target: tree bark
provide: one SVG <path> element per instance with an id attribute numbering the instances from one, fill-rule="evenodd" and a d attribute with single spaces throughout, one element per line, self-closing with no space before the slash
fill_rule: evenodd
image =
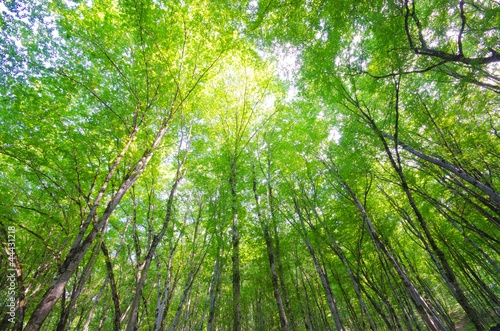
<path id="1" fill-rule="evenodd" d="M 384 138 L 385 135 L 378 128 L 373 120 L 367 117 L 372 128 L 379 136 L 388 157 L 393 168 L 397 173 L 401 181 L 401 185 L 407 197 L 411 207 L 415 214 L 423 230 L 426 238 L 440 263 L 435 262 L 442 275 L 446 283 L 452 292 L 454 296 L 478 331 L 485 330 L 478 315 L 474 308 L 472 307 L 464 293 L 453 270 L 448 262 L 444 253 L 437 245 L 429 230 L 428 226 L 418 208 L 411 193 L 402 169 L 397 148 L 399 144 L 395 137 L 397 164 Z M 490 197 L 500 205 L 500 195 L 462 171 L 460 171 L 447 163 L 431 158 L 419 153 L 419 156 L 427 160 L 431 160 L 442 167 L 456 174 L 484 192 L 489 192 Z M 396 116 L 398 116 L 398 112 L 396 108 Z M 396 132 L 397 130 L 397 120 L 396 118 Z"/>
<path id="2" fill-rule="evenodd" d="M 117 290 L 114 276 L 113 269 L 107 248 L 104 241 L 101 243 L 101 248 L 105 258 L 108 277 L 112 296 L 112 301 L 113 299 L 115 313 L 114 318 L 114 327 L 115 331 L 120 331 L 120 317 L 121 319 L 120 303 Z"/>
<path id="3" fill-rule="evenodd" d="M 82 241 L 85 231 L 80 230 L 70 250 L 57 274 L 32 314 L 24 330 L 27 331 L 38 331 L 49 314 L 53 309 L 57 301 L 61 298 L 65 286 L 75 271 L 91 245 L 97 236 L 107 224 L 108 220 L 123 197 L 128 190 L 144 171 L 167 131 L 168 127 L 166 124 L 158 132 L 152 145 L 144 153 L 138 162 L 134 165 L 133 169 L 122 182 L 116 194 L 112 197 L 103 213 L 85 239 Z M 113 167 L 109 173 L 97 197 L 94 201 L 94 206 L 88 215 L 85 223 L 90 223 L 94 216 L 108 183 L 126 150 L 125 148 L 115 161 Z"/>
<path id="4" fill-rule="evenodd" d="M 65 331 L 68 320 L 72 311 L 76 306 L 77 301 L 82 291 L 86 284 L 87 280 L 91 273 L 100 251 L 102 240 L 96 244 L 92 251 L 91 256 L 87 264 L 86 264 L 78 281 L 73 288 L 71 295 L 69 304 L 66 306 L 63 300 L 61 311 L 60 319 L 57 326 L 57 331 Z"/>
<path id="5" fill-rule="evenodd" d="M 461 178 L 484 193 L 490 196 L 492 202 L 498 207 L 500 207 L 500 194 L 490 187 L 484 184 L 469 174 L 465 170 L 456 167 L 450 163 L 446 162 L 443 158 L 439 159 L 425 154 L 407 145 L 390 135 L 380 131 L 381 139 L 384 137 L 391 140 L 395 142 L 405 150 L 418 157 L 428 162 L 448 171 Z M 378 131 L 378 127 L 374 126 L 374 130 Z"/>
<path id="6" fill-rule="evenodd" d="M 349 193 L 355 204 L 362 215 L 366 225 L 367 225 L 370 235 L 376 246 L 380 248 L 386 255 L 401 279 L 407 290 L 415 306 L 421 317 L 429 328 L 432 330 L 447 330 L 444 324 L 440 319 L 429 307 L 399 264 L 389 251 L 386 246 L 378 236 L 364 208 L 357 198 L 353 191 L 344 182 L 344 186 Z"/>
<path id="7" fill-rule="evenodd" d="M 241 304 L 240 299 L 241 295 L 240 272 L 239 239 L 240 241 L 238 230 L 238 210 L 236 188 L 236 160 L 234 157 L 231 164 L 230 186 L 232 201 L 231 209 L 233 217 L 232 228 L 232 275 L 233 297 L 232 307 L 233 313 L 233 331 L 241 331 Z"/>
<path id="8" fill-rule="evenodd" d="M 303 217 L 297 202 L 294 197 L 294 202 L 295 206 L 301 226 L 302 230 L 301 232 L 304 239 L 306 245 L 309 251 L 312 258 L 317 271 L 326 296 L 328 305 L 332 314 L 337 330 L 341 331 L 345 329 L 344 328 L 340 314 L 338 310 L 337 305 L 330 286 L 327 277 L 325 273 L 321 267 L 317 258 L 314 250 L 307 235 L 307 231 L 304 224 Z"/>
<path id="9" fill-rule="evenodd" d="M 169 258 L 167 266 L 167 273 L 165 277 L 165 281 L 163 291 L 161 289 L 161 278 L 159 279 L 157 304 L 155 312 L 155 322 L 154 331 L 158 331 L 161 329 L 164 318 L 165 308 L 166 303 L 170 290 L 170 282 L 172 274 L 172 265 L 173 257 L 175 253 L 177 246 L 177 242 L 174 247 L 171 247 Z"/>
<path id="10" fill-rule="evenodd" d="M 269 264 L 271 272 L 271 280 L 274 294 L 280 318 L 280 325 L 282 330 L 288 331 L 289 327 L 279 287 L 279 282 L 278 277 L 276 272 L 275 259 L 274 251 L 272 242 L 269 231 L 269 226 L 262 218 L 262 213 L 261 213 L 259 197 L 257 190 L 257 181 L 255 171 L 255 166 L 252 162 L 253 184 L 253 189 L 256 206 L 257 216 L 258 219 L 264 234 L 264 238 L 266 243 Z"/>
<path id="11" fill-rule="evenodd" d="M 272 157 L 273 159 L 271 144 L 271 135 L 267 142 L 267 173 L 265 174 L 267 183 L 267 203 L 268 213 L 271 217 L 275 242 L 275 260 L 277 267 L 277 272 L 280 284 L 281 294 L 282 294 L 286 309 L 286 313 L 289 318 L 289 323 L 288 323 L 290 330 L 294 330 L 294 321 L 293 314 L 288 297 L 285 281 L 283 266 L 281 260 L 280 239 L 276 220 L 274 200 L 272 174 L 271 176 L 272 168 Z"/>

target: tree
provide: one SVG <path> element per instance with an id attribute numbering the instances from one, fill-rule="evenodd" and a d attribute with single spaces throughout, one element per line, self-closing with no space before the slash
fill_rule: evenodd
<path id="1" fill-rule="evenodd" d="M 0 329 L 113 330 L 228 330 L 333 330 L 337 329 L 452 330 L 468 319 L 468 327 L 483 330 L 497 321 L 496 309 L 500 304 L 500 223 L 498 121 L 498 10 L 495 2 L 383 1 L 330 3 L 322 1 L 269 1 L 177 2 L 100 0 L 91 2 L 9 2 L 0 7 L 1 14 L 0 155 L 0 240 L 5 263 L 0 263 Z M 296 73 L 288 82 L 280 68 L 287 49 L 295 60 Z"/>

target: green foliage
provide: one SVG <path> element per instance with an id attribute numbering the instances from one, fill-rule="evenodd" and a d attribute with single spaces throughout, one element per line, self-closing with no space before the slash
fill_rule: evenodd
<path id="1" fill-rule="evenodd" d="M 97 230 L 95 239 L 64 284 L 64 292 L 44 322 L 44 329 L 113 329 L 117 297 L 122 330 L 128 326 L 129 313 L 142 273 L 147 275 L 138 310 L 138 330 L 170 328 L 178 314 L 177 328 L 193 330 L 207 327 L 211 310 L 218 330 L 232 328 L 232 254 L 234 247 L 234 218 L 238 219 L 243 330 L 283 329 L 275 291 L 281 296 L 289 325 L 296 329 L 333 329 L 334 317 L 327 300 L 332 294 L 345 329 L 424 329 L 429 327 L 409 289 L 409 282 L 444 326 L 485 328 L 498 321 L 494 311 L 500 304 L 500 235 L 499 101 L 499 8 L 495 1 L 365 1 L 359 2 L 291 1 L 101 1 L 6 2 L 0 16 L 0 236 L 5 257 L 9 257 L 6 229 L 16 227 L 16 329 L 36 317 L 35 308 L 70 261 L 72 249 Z M 297 56 L 298 71 L 290 82 L 280 81 L 280 63 L 267 53 L 287 49 Z M 106 244 L 117 291 L 110 285 L 111 274 L 100 246 Z M 10 265 L 0 264 L 0 284 L 6 285 Z M 156 324 L 161 298 L 165 293 L 164 318 Z M 112 207 L 112 212 L 103 230 L 97 221 Z M 147 165 L 129 187 L 124 186 L 143 164 Z M 332 293 L 324 288 L 318 270 L 325 274 Z M 443 260 L 449 264 L 457 283 L 444 271 Z M 269 265 L 274 258 L 277 288 Z M 290 85 L 299 91 L 295 96 L 286 94 Z M 274 256 L 265 242 L 267 228 Z M 164 230 L 164 235 L 153 251 L 151 246 Z M 1 301 L 0 310 L 7 317 L 8 307 Z M 143 270 L 149 252 L 151 268 Z M 11 327 L 4 317 L 0 329 Z M 465 304 L 456 289 L 463 289 Z M 259 209 L 253 191 L 254 178 Z"/>

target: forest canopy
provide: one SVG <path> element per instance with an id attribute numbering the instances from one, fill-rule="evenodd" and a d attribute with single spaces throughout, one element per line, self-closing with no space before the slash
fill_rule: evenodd
<path id="1" fill-rule="evenodd" d="M 8 0 L 0 6 L 0 274 L 0 330 L 156 330 L 487 330 L 500 321 L 500 2 L 493 0 L 372 0 L 368 1 L 266 0 L 191 1 L 135 0 Z"/>

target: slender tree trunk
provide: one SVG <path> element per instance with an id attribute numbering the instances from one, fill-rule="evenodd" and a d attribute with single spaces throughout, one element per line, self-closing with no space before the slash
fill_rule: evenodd
<path id="1" fill-rule="evenodd" d="M 79 297 L 86 284 L 87 280 L 91 273 L 99 255 L 102 239 L 95 244 L 88 262 L 85 266 L 80 277 L 75 285 L 71 294 L 69 305 L 65 305 L 63 300 L 60 318 L 57 327 L 56 331 L 65 331 L 68 320 L 73 309 L 76 308 L 76 304 Z"/>
<path id="2" fill-rule="evenodd" d="M 83 331 L 87 331 L 93 316 L 95 309 L 101 298 L 104 291 L 107 287 L 108 279 L 109 276 L 107 276 L 99 292 L 95 298 L 94 299 L 94 303 L 91 309 L 90 310 L 86 320 L 84 324 L 82 329 Z"/>
<path id="3" fill-rule="evenodd" d="M 364 302 L 362 298 L 361 292 L 359 290 L 358 285 L 349 265 L 341 249 L 333 238 L 331 233 L 326 225 L 318 214 L 315 208 L 311 208 L 313 214 L 320 223 L 323 229 L 327 232 L 331 245 L 329 245 L 337 256 L 338 256 L 342 263 L 346 268 L 348 272 L 351 282 L 356 294 L 362 311 L 366 316 L 372 330 L 377 329 Z"/>
<path id="4" fill-rule="evenodd" d="M 494 260 L 482 249 L 476 244 L 474 240 L 469 237 L 462 228 L 457 224 L 458 220 L 457 220 L 451 215 L 451 211 L 446 212 L 441 204 L 436 200 L 428 196 L 424 196 L 437 210 L 442 215 L 456 228 L 469 243 L 473 245 L 476 250 L 481 253 L 488 263 L 496 269 L 496 274 L 491 274 L 500 282 L 500 268 Z M 485 233 L 479 232 L 479 234 L 482 238 L 487 237 L 490 241 L 491 239 L 495 240 Z"/>
<path id="5" fill-rule="evenodd" d="M 403 173 L 401 164 L 397 148 L 398 144 L 397 136 L 394 138 L 396 150 L 397 163 L 384 138 L 384 134 L 379 130 L 374 121 L 370 118 L 370 124 L 375 132 L 378 134 L 393 168 L 398 174 L 401 181 L 401 185 L 407 197 L 411 207 L 415 214 L 422 228 L 426 238 L 429 243 L 439 262 L 435 262 L 442 275 L 446 283 L 465 312 L 478 331 L 485 330 L 475 309 L 471 306 L 462 289 L 454 272 L 446 258 L 445 254 L 437 245 L 420 211 L 415 202 Z M 500 205 L 500 196 L 484 185 L 475 180 L 473 185 L 477 187 L 487 194 L 496 202 Z M 470 181 L 471 177 L 446 163 L 440 161 L 442 166 L 464 179 Z M 397 124 L 398 118 L 396 120 L 396 133 L 397 131 Z M 396 116 L 398 117 L 398 113 L 396 108 Z"/>
<path id="6" fill-rule="evenodd" d="M 241 331 L 241 305 L 240 298 L 241 294 L 240 283 L 240 270 L 239 239 L 240 241 L 238 230 L 238 210 L 236 188 L 236 160 L 234 158 L 231 164 L 231 170 L 230 183 L 232 202 L 231 208 L 233 217 L 232 230 L 232 275 L 233 297 L 232 309 L 233 311 L 233 331 Z"/>
<path id="7" fill-rule="evenodd" d="M 108 303 L 107 296 L 107 290 L 106 290 L 104 299 L 103 304 L 102 312 L 100 317 L 98 326 L 97 330 L 102 330 L 103 324 L 104 321 L 107 316 Z"/>
<path id="8" fill-rule="evenodd" d="M 212 287 L 210 295 L 209 314 L 207 324 L 207 331 L 212 331 L 214 327 L 215 318 L 215 314 L 217 306 L 217 300 L 219 295 L 223 265 L 222 261 L 224 257 L 224 246 L 222 252 L 222 256 L 219 255 L 220 250 L 218 249 L 216 261 L 217 267 L 217 273 L 214 275 L 215 289 Z"/>
<path id="9" fill-rule="evenodd" d="M 80 317 L 78 321 L 77 325 L 75 329 L 78 330 L 80 330 L 82 322 L 83 322 L 84 318 L 83 318 L 85 311 L 85 306 L 82 306 L 81 309 L 80 313 Z"/>
<path id="10" fill-rule="evenodd" d="M 469 279 L 469 284 L 468 288 L 470 288 L 471 292 L 477 291 L 479 292 L 478 296 L 483 299 L 484 305 L 486 307 L 488 300 L 492 306 L 492 308 L 500 306 L 500 299 L 481 278 L 470 264 L 465 261 L 464 255 L 460 254 L 459 249 L 452 244 L 453 243 L 448 242 L 443 238 L 441 238 L 441 242 L 447 247 L 451 254 L 456 264 L 462 272 L 466 279 Z"/>
<path id="11" fill-rule="evenodd" d="M 311 314 L 312 323 L 315 329 L 323 331 L 328 327 L 321 323 L 321 318 L 318 303 L 317 296 L 316 292 L 321 291 L 319 288 L 317 290 L 311 283 L 311 279 L 310 275 L 306 275 L 309 277 L 304 277 L 305 281 L 307 285 L 303 282 L 304 291 L 311 293 L 308 299 L 312 308 L 310 308 Z M 304 268 L 302 268 L 302 272 L 304 272 Z M 323 285 L 319 285 L 319 287 Z M 307 284 L 309 287 L 308 289 Z M 329 324 L 328 326 L 329 329 Z"/>
<path id="12" fill-rule="evenodd" d="M 261 289 L 259 289 L 259 297 L 257 303 L 257 307 L 258 325 L 259 326 L 258 330 L 263 331 L 264 331 L 263 319 L 262 314 L 262 309 L 261 304 L 262 296 Z"/>
<path id="13" fill-rule="evenodd" d="M 304 239 L 306 245 L 310 253 L 317 271 L 326 296 L 328 305 L 332 314 L 337 330 L 341 331 L 345 329 L 344 328 L 340 314 L 338 310 L 336 302 L 333 296 L 333 293 L 330 287 L 329 282 L 325 273 L 321 267 L 319 263 L 314 250 L 307 235 L 307 231 L 305 227 L 303 217 L 299 207 L 295 199 L 294 200 L 295 206 L 300 222 L 302 229 L 302 235 Z"/>
<path id="14" fill-rule="evenodd" d="M 438 316 L 433 313 L 427 304 L 399 264 L 394 258 L 385 245 L 380 239 L 377 234 L 363 207 L 353 192 L 349 189 L 352 197 L 353 197 L 358 208 L 362 214 L 365 221 L 369 229 L 370 234 L 375 244 L 385 253 L 400 277 L 414 303 L 417 310 L 424 321 L 431 330 L 446 330 L 445 326 Z"/>
<path id="15" fill-rule="evenodd" d="M 376 312 L 377 312 L 384 322 L 389 330 L 401 330 L 400 324 L 399 327 L 397 328 L 389 321 L 386 315 L 382 310 L 380 306 L 364 288 L 365 287 L 360 284 L 359 283 L 359 287 L 368 299 L 374 308 Z"/>
<path id="16" fill-rule="evenodd" d="M 252 164 L 253 180 L 253 188 L 254 196 L 256 204 L 257 214 L 258 219 L 263 231 L 267 249 L 269 265 L 270 265 L 272 286 L 273 286 L 273 291 L 277 305 L 278 311 L 280 318 L 280 325 L 282 330 L 287 331 L 289 330 L 288 321 L 285 312 L 281 295 L 280 293 L 278 276 L 276 272 L 275 259 L 274 251 L 272 241 L 269 232 L 269 226 L 262 218 L 262 213 L 261 213 L 259 197 L 257 190 L 257 183 L 254 164 Z"/>
<path id="17" fill-rule="evenodd" d="M 333 273 L 332 268 L 330 268 L 330 272 L 337 282 L 338 287 L 341 291 L 348 313 L 349 318 L 347 320 L 348 323 L 351 322 L 351 328 L 354 323 L 354 329 L 362 330 L 366 330 L 365 322 L 362 318 L 360 319 L 352 303 L 351 303 L 349 295 L 346 292 L 338 275 L 334 274 Z"/>
<path id="18" fill-rule="evenodd" d="M 361 270 L 366 280 L 366 284 L 380 299 L 385 306 L 389 313 L 394 325 L 396 326 L 395 328 L 391 327 L 389 329 L 403 330 L 397 314 L 396 313 L 394 308 L 388 298 L 384 289 L 377 288 L 377 283 L 372 276 L 368 275 L 364 270 Z M 391 287 L 392 293 L 396 294 L 395 290 L 389 275 L 383 263 L 380 263 L 384 269 L 384 273 L 387 278 L 389 283 Z M 370 297 L 368 292 L 364 289 L 362 285 L 360 287 L 373 304 L 374 300 Z M 377 248 L 377 255 L 382 262 L 382 259 L 379 250 Z M 395 296 L 399 304 L 400 300 L 398 296 Z M 408 329 L 412 330 L 411 326 L 412 325 L 408 324 Z M 376 305 L 373 306 L 376 308 Z"/>
<path id="19" fill-rule="evenodd" d="M 126 329 L 128 331 L 135 331 L 137 327 L 138 312 L 140 300 L 152 260 L 154 257 L 158 245 L 163 238 L 167 230 L 172 214 L 172 209 L 174 197 L 178 186 L 180 182 L 184 177 L 185 171 L 183 171 L 183 167 L 186 161 L 188 153 L 186 149 L 183 159 L 179 163 L 177 168 L 176 177 L 172 186 L 167 203 L 166 216 L 159 234 L 155 235 L 148 250 L 148 252 L 143 262 L 139 267 L 137 278 L 138 280 L 132 305 Z M 191 129 L 190 127 L 187 139 L 189 141 Z"/>
<path id="20" fill-rule="evenodd" d="M 355 205 L 362 215 L 364 222 L 368 229 L 371 238 L 375 246 L 382 250 L 389 260 L 398 274 L 420 315 L 430 330 L 446 330 L 446 326 L 441 320 L 429 307 L 405 272 L 397 261 L 392 255 L 384 243 L 379 237 L 374 227 L 363 206 L 356 195 L 343 179 L 340 176 L 336 170 L 325 163 L 325 165 L 341 182 L 341 184 L 348 193 Z"/>
<path id="21" fill-rule="evenodd" d="M 282 294 L 286 309 L 286 314 L 289 318 L 289 326 L 290 330 L 294 330 L 294 323 L 293 314 L 288 297 L 288 295 L 285 282 L 283 266 L 281 262 L 280 238 L 277 225 L 275 213 L 274 198 L 273 194 L 272 167 L 272 157 L 273 159 L 270 138 L 267 145 L 267 172 L 266 176 L 267 182 L 267 202 L 268 214 L 270 215 L 274 232 L 275 246 L 275 260 L 277 267 L 277 272 L 280 283 L 281 293 Z"/>
<path id="22" fill-rule="evenodd" d="M 310 330 L 309 323 L 308 325 L 306 314 L 303 307 L 299 289 L 298 286 L 298 272 L 296 268 L 296 274 L 297 280 L 294 280 L 293 275 L 293 273 L 291 273 L 292 282 L 296 291 L 297 299 L 299 306 L 300 313 L 301 313 L 304 324 L 304 326 L 306 330 Z"/>
<path id="23" fill-rule="evenodd" d="M 500 216 L 500 210 L 492 205 L 481 196 L 470 190 L 467 187 L 463 186 L 461 182 L 457 181 L 451 181 L 452 183 L 465 190 L 466 192 L 461 191 L 452 186 L 448 185 L 445 182 L 449 179 L 443 178 L 435 178 L 441 185 L 459 196 L 476 210 L 482 215 L 493 225 L 500 231 L 500 219 L 497 217 L 491 214 L 470 198 L 471 196 L 476 198 L 485 206 L 490 210 Z M 477 229 L 475 226 L 470 223 L 466 222 L 467 224 L 471 224 L 472 228 Z"/>
<path id="24" fill-rule="evenodd" d="M 165 306 L 168 296 L 170 293 L 170 282 L 172 274 L 172 263 L 175 252 L 177 247 L 177 242 L 174 247 L 171 247 L 167 268 L 167 273 L 165 277 L 165 281 L 163 291 L 161 289 L 161 277 L 159 280 L 158 296 L 157 300 L 157 304 L 155 312 L 155 322 L 154 331 L 159 331 L 161 328 L 163 320 L 164 320 Z"/>
<path id="25" fill-rule="evenodd" d="M 86 320 L 83 326 L 82 330 L 84 331 L 88 330 L 94 311 L 96 307 L 100 300 L 109 280 L 109 271 L 108 269 L 108 273 L 101 287 L 99 292 L 93 301 L 94 301 L 93 305 L 89 312 Z M 114 259 L 115 261 L 120 252 L 124 242 L 126 235 L 128 227 L 130 224 L 131 220 L 130 217 L 125 226 L 125 227 L 120 243 L 115 253 Z M 118 318 L 121 323 L 121 315 L 119 315 Z M 104 244 L 104 240 L 103 243 L 101 244 Z"/>
<path id="26" fill-rule="evenodd" d="M 101 248 L 105 258 L 108 277 L 110 285 L 111 292 L 114 305 L 114 313 L 115 311 L 114 320 L 114 327 L 115 331 L 120 331 L 120 317 L 121 319 L 120 303 L 117 290 L 114 276 L 113 269 L 107 248 L 104 241 L 101 243 Z"/>
<path id="27" fill-rule="evenodd" d="M 203 307 L 202 317 L 201 318 L 199 330 L 202 331 L 203 329 L 206 312 L 206 308 L 207 304 L 210 308 L 211 294 L 215 287 L 216 286 L 218 269 L 218 262 L 219 264 L 218 256 L 220 252 L 220 248 L 218 245 L 217 252 L 217 257 L 214 264 L 214 267 L 212 275 L 212 281 L 211 281 L 208 289 L 206 298 L 205 303 Z"/>
<path id="28" fill-rule="evenodd" d="M 116 194 L 112 197 L 103 213 L 85 239 L 82 241 L 85 231 L 82 231 L 96 215 L 97 208 L 100 204 L 100 201 L 115 170 L 135 135 L 136 130 L 132 131 L 134 135 L 130 137 L 128 144 L 114 162 L 113 166 L 109 172 L 104 183 L 101 188 L 92 208 L 87 217 L 69 252 L 61 266 L 56 276 L 33 312 L 24 330 L 27 331 L 38 331 L 46 318 L 62 295 L 66 285 L 97 236 L 106 225 L 111 215 L 125 194 L 132 185 L 140 176 L 146 168 L 153 155 L 166 133 L 168 128 L 167 124 L 158 131 L 152 145 L 146 150 L 141 158 L 135 165 L 132 170 L 122 182 Z"/>
<path id="29" fill-rule="evenodd" d="M 143 288 L 145 284 L 149 269 L 157 247 L 166 232 L 171 217 L 173 201 L 176 189 L 181 178 L 177 178 L 171 190 L 167 205 L 166 216 L 161 230 L 159 234 L 155 236 L 148 251 L 148 253 L 140 267 L 137 275 L 138 280 L 132 305 L 126 329 L 128 331 L 135 331 L 137 326 L 138 311 Z"/>
<path id="30" fill-rule="evenodd" d="M 221 259 L 223 258 L 223 251 L 221 256 L 221 248 L 219 245 L 217 249 L 217 254 L 214 267 L 213 278 L 209 289 L 208 298 L 209 311 L 207 323 L 207 331 L 212 331 L 214 323 L 215 317 L 215 313 L 217 304 L 217 300 L 220 288 L 222 268 L 223 267 Z M 200 325 L 200 331 L 202 331 L 203 327 L 203 317 Z M 204 310 L 203 316 L 206 314 Z"/>
<path id="31" fill-rule="evenodd" d="M 407 262 L 411 271 L 415 276 L 420 286 L 424 290 L 426 297 L 430 299 L 430 301 L 438 312 L 439 312 L 440 316 L 443 316 L 444 321 L 447 325 L 450 330 L 454 330 L 456 329 L 455 325 L 452 320 L 448 313 L 446 308 L 435 294 L 428 285 L 425 280 L 422 279 L 416 271 L 413 265 L 406 255 L 404 251 L 402 251 L 403 256 Z"/>
<path id="32" fill-rule="evenodd" d="M 310 302 L 308 292 L 309 292 L 304 282 L 304 278 L 303 274 L 302 269 L 300 269 L 301 273 L 300 278 L 302 286 L 304 290 L 305 299 L 306 303 L 307 313 L 308 315 L 311 328 L 311 330 L 318 329 L 317 322 L 315 326 L 314 324 L 315 319 L 313 317 L 312 311 L 310 306 Z M 298 275 L 297 276 L 299 279 Z M 315 327 L 316 325 L 316 329 Z"/>
<path id="33" fill-rule="evenodd" d="M 193 241 L 193 245 L 190 270 L 185 283 L 183 294 L 179 303 L 176 313 L 172 322 L 169 329 L 170 331 L 174 331 L 179 321 L 185 302 L 189 295 L 194 282 L 196 276 L 202 267 L 204 259 L 208 251 L 206 249 L 203 254 L 198 265 L 199 266 L 195 266 L 195 255 L 196 253 L 194 248 L 196 240 L 197 231 L 195 231 Z M 197 226 L 198 226 L 201 216 L 201 208 L 198 218 Z"/>
<path id="34" fill-rule="evenodd" d="M 494 204 L 498 207 L 500 207 L 500 194 L 490 187 L 484 184 L 469 174 L 462 168 L 458 168 L 443 159 L 438 159 L 425 154 L 415 149 L 414 149 L 398 140 L 396 138 L 381 131 L 379 131 L 382 139 L 384 137 L 391 140 L 395 142 L 404 149 L 414 155 L 428 162 L 436 165 L 443 169 L 448 171 L 461 178 L 467 182 L 480 190 L 489 196 Z"/>

